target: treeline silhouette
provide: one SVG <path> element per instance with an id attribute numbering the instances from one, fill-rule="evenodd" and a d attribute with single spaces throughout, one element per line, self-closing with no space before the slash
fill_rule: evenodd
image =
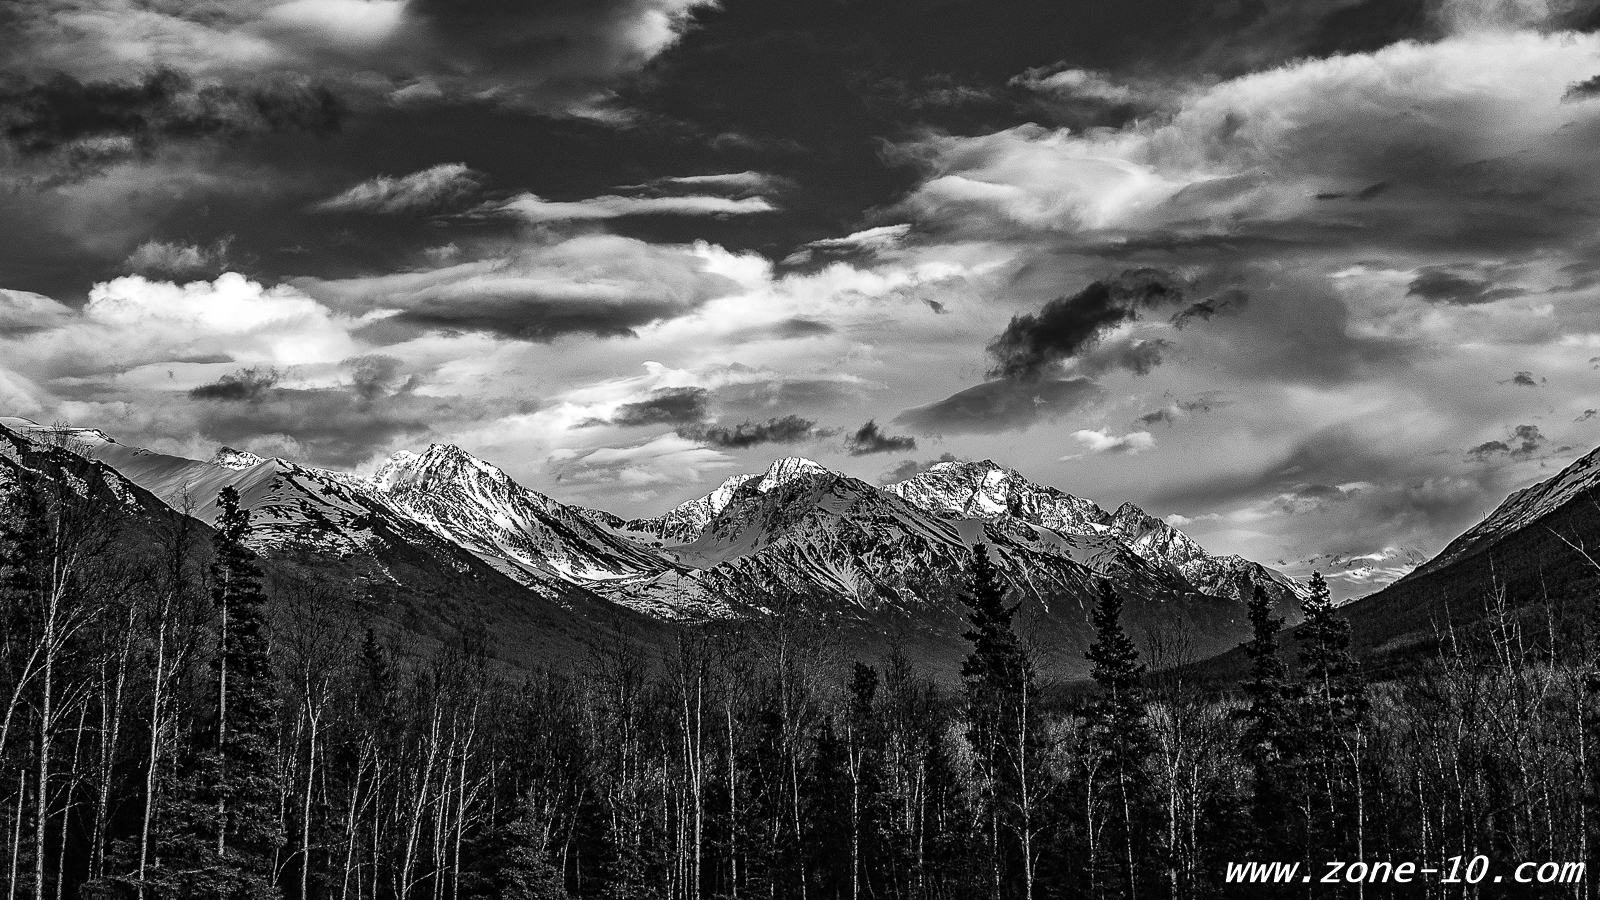
<path id="1" fill-rule="evenodd" d="M 1092 686 L 1041 684 L 1038 649 L 1020 635 L 1005 585 L 981 545 L 971 559 L 965 593 L 971 649 L 958 687 L 936 684 L 896 650 L 874 660 L 846 660 L 800 609 L 733 632 L 683 632 L 674 648 L 652 653 L 621 637 L 585 665 L 529 672 L 498 665 L 482 639 L 424 651 L 362 624 L 329 586 L 304 578 L 269 579 L 247 545 L 250 521 L 231 488 L 221 493 L 215 530 L 178 515 L 136 554 L 119 553 L 115 510 L 65 472 L 48 477 L 20 470 L 0 491 L 0 700 L 0 880 L 11 898 L 335 898 L 339 900 L 533 898 L 1176 898 L 1265 894 L 1223 882 L 1230 861 L 1392 861 L 1437 866 L 1483 854 L 1499 869 L 1523 861 L 1588 861 L 1584 883 L 1546 888 L 1553 896 L 1595 897 L 1600 614 L 1530 633 L 1526 616 L 1493 609 L 1478 628 L 1449 633 L 1445 651 L 1382 683 L 1366 683 L 1349 650 L 1348 629 L 1318 576 L 1292 659 L 1284 659 L 1267 596 L 1251 601 L 1250 678 L 1223 692 L 1184 675 L 1193 657 L 1180 630 L 1125 633 L 1119 596 L 1105 583 L 1093 613 Z M 1384 895 L 1376 886 L 1286 887 L 1287 896 Z M 1488 887 L 1432 881 L 1409 896 L 1493 895 Z"/>

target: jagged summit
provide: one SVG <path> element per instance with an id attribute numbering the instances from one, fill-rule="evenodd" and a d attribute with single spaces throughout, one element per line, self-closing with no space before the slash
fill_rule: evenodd
<path id="1" fill-rule="evenodd" d="M 427 490 L 436 485 L 453 483 L 465 479 L 487 479 L 497 484 L 511 482 L 510 478 L 503 470 L 455 445 L 434 443 L 423 454 L 405 450 L 396 451 L 368 480 L 372 488 L 381 492 L 395 492 L 405 490 Z"/>
<path id="2" fill-rule="evenodd" d="M 761 476 L 761 480 L 754 489 L 759 493 L 765 493 L 775 489 L 795 479 L 809 475 L 822 475 L 833 474 L 828 468 L 808 458 L 794 456 L 776 459 Z"/>
<path id="3" fill-rule="evenodd" d="M 1087 532 L 1110 523 L 1107 514 L 1094 503 L 1055 488 L 1035 483 L 1011 469 L 985 459 L 977 462 L 958 461 L 938 463 L 926 471 L 900 482 L 887 485 L 883 488 L 920 507 L 953 515 L 983 518 L 1010 515 L 1053 529 L 1065 528 L 1075 532 Z"/>

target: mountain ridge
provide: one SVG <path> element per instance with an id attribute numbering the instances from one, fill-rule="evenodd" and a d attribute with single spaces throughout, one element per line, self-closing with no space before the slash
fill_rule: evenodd
<path id="1" fill-rule="evenodd" d="M 1184 533 L 1127 502 L 1112 511 L 993 462 L 944 462 L 894 485 L 872 485 L 800 456 L 778 458 L 762 472 L 732 475 L 711 491 L 652 518 L 626 520 L 601 510 L 572 506 L 520 485 L 500 468 L 451 444 L 434 444 L 422 452 L 398 451 L 368 476 L 327 470 L 223 447 L 207 462 L 122 445 L 101 432 L 4 419 L 0 423 L 99 460 L 173 507 L 214 522 L 216 491 L 235 486 L 256 525 L 251 541 L 265 552 L 364 557 L 387 541 L 448 559 L 464 553 L 527 588 L 544 603 L 613 606 L 660 621 L 694 624 L 762 617 L 791 602 L 860 635 L 909 633 L 947 658 L 959 645 L 963 612 L 957 599 L 966 558 L 977 543 L 987 544 L 1029 615 L 1066 648 L 1087 644 L 1088 616 L 1099 583 L 1108 579 L 1130 600 L 1133 619 L 1187 622 L 1208 649 L 1233 640 L 1243 632 L 1243 600 L 1255 583 L 1267 587 L 1282 612 L 1294 619 L 1305 588 L 1286 576 L 1240 557 L 1212 556 Z"/>

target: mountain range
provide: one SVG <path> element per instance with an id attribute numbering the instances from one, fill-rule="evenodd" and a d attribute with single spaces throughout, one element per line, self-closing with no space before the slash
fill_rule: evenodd
<path id="1" fill-rule="evenodd" d="M 175 512 L 213 523 L 217 492 L 232 485 L 252 515 L 252 546 L 265 556 L 361 595 L 409 596 L 403 619 L 436 620 L 441 608 L 464 608 L 485 592 L 503 601 L 494 619 L 554 617 L 530 645 L 523 628 L 499 629 L 502 655 L 515 662 L 537 662 L 565 643 L 588 644 L 608 625 L 662 640 L 677 627 L 715 627 L 796 614 L 865 653 L 893 641 L 936 668 L 952 670 L 965 650 L 959 585 L 973 546 L 986 543 L 1021 605 L 1019 623 L 1062 674 L 1081 674 L 1089 634 L 1088 613 L 1101 580 L 1109 579 L 1124 598 L 1132 626 L 1182 629 L 1195 653 L 1215 652 L 1236 643 L 1245 632 L 1243 601 L 1255 584 L 1265 586 L 1285 616 L 1295 619 L 1306 588 L 1279 572 L 1239 557 L 1212 555 L 1179 530 L 1127 503 L 1110 512 L 1090 501 L 1038 483 L 992 461 L 944 462 L 899 483 L 876 486 L 796 456 L 777 460 L 763 472 L 732 476 L 711 492 L 651 518 L 629 519 L 561 502 L 520 485 L 499 468 L 450 444 L 397 453 L 367 477 L 224 448 L 205 462 L 131 447 L 99 431 L 0 418 L 0 434 L 14 450 L 66 451 L 91 463 L 106 481 L 148 494 Z"/>

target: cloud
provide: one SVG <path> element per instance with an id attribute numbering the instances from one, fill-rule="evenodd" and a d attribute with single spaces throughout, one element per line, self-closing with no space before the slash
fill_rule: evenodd
<path id="1" fill-rule="evenodd" d="M 288 386 L 289 374 L 275 369 L 247 368 L 225 375 L 216 382 L 195 387 L 187 395 L 200 403 L 195 412 L 196 430 L 203 438 L 268 455 L 288 455 L 311 464 L 353 467 L 369 460 L 398 440 L 432 434 L 436 428 L 465 416 L 482 415 L 480 404 L 458 397 L 425 397 L 414 394 L 411 382 L 397 383 L 402 361 L 381 354 L 346 359 L 340 366 L 351 375 L 349 383 L 330 387 Z"/>
<path id="2" fill-rule="evenodd" d="M 732 427 L 717 425 L 686 426 L 678 430 L 679 436 L 723 449 L 743 449 L 766 443 L 791 443 L 809 440 L 823 435 L 817 430 L 815 421 L 795 415 L 787 415 L 760 422 L 747 421 Z"/>
<path id="3" fill-rule="evenodd" d="M 1546 247 L 1552 239 L 1586 233 L 1588 218 L 1569 202 L 1600 187 L 1585 153 L 1600 107 L 1560 102 L 1573 80 L 1592 76 L 1600 36 L 1483 29 L 1426 42 L 1402 41 L 1372 52 L 1300 60 L 1216 82 L 1192 84 L 1180 92 L 1169 114 L 1131 120 L 1115 128 L 1051 128 L 1033 123 L 983 135 L 931 134 L 899 145 L 900 156 L 923 167 L 925 180 L 892 210 L 924 231 L 956 238 L 1002 240 L 1072 236 L 1126 251 L 1146 240 L 1181 246 L 1181 241 L 1329 246 L 1330 241 L 1360 246 L 1448 251 Z M 1361 203 L 1319 202 L 1318 196 L 1365 197 Z"/>
<path id="4" fill-rule="evenodd" d="M 188 391 L 191 399 L 230 402 L 256 402 L 266 398 L 272 389 L 283 380 L 284 373 L 274 368 L 261 369 L 252 367 L 222 376 L 217 382 L 198 386 Z"/>
<path id="5" fill-rule="evenodd" d="M 895 224 L 874 227 L 855 232 L 843 237 L 827 238 L 809 242 L 784 261 L 793 264 L 803 263 L 819 256 L 829 258 L 871 257 L 896 249 L 904 243 L 911 230 L 911 224 Z"/>
<path id="6" fill-rule="evenodd" d="M 905 410 L 895 417 L 894 422 L 924 434 L 992 433 L 1025 429 L 1041 421 L 1052 419 L 1081 407 L 1102 394 L 1101 388 L 1090 378 L 1077 378 L 1030 381 L 1003 379 L 978 384 L 937 402 Z"/>
<path id="7" fill-rule="evenodd" d="M 792 181 L 770 173 L 754 171 L 741 172 L 684 176 L 669 176 L 656 179 L 649 184 L 659 188 L 686 188 L 701 190 L 721 191 L 734 194 L 750 194 L 771 193 L 791 188 Z"/>
<path id="8" fill-rule="evenodd" d="M 1137 418 L 1138 423 L 1145 426 L 1152 426 L 1164 422 L 1169 426 L 1196 413 L 1209 413 L 1214 409 L 1232 405 L 1232 401 L 1215 394 L 1207 394 L 1192 400 L 1175 400 L 1160 408 L 1144 413 Z"/>
<path id="9" fill-rule="evenodd" d="M 987 352 L 996 361 L 988 377 L 1028 381 L 1040 379 L 1062 362 L 1095 345 L 1104 333 L 1118 325 L 1138 318 L 1139 310 L 1181 300 L 1181 291 L 1166 274 L 1155 270 L 1130 270 L 1114 279 L 1094 282 L 1075 295 L 1050 300 L 1039 312 L 1013 317 L 1005 330 L 988 343 Z"/>
<path id="10" fill-rule="evenodd" d="M 622 404 L 607 422 L 621 426 L 664 425 L 681 425 L 703 422 L 708 413 L 708 389 L 700 387 L 658 388 L 647 399 Z"/>
<path id="11" fill-rule="evenodd" d="M 379 309 L 389 313 L 361 333 L 376 342 L 397 343 L 431 331 L 483 332 L 514 340 L 548 342 L 572 333 L 607 337 L 632 336 L 636 329 L 656 321 L 686 315 L 712 299 L 736 292 L 739 284 L 713 271 L 710 248 L 662 245 L 611 235 L 583 235 L 554 243 L 516 247 L 493 257 L 420 271 L 331 281 L 303 279 L 297 285 L 333 306 L 363 313 Z"/>
<path id="12" fill-rule="evenodd" d="M 605 447 L 587 451 L 559 454 L 551 460 L 559 481 L 573 481 L 581 483 L 616 483 L 633 486 L 673 483 L 692 483 L 700 481 L 709 470 L 724 468 L 732 463 L 732 457 L 677 434 L 667 433 L 640 444 L 618 448 Z"/>
<path id="13" fill-rule="evenodd" d="M 196 245 L 148 240 L 138 246 L 123 262 L 123 267 L 127 272 L 153 279 L 190 280 L 199 277 L 216 277 L 228 268 L 227 252 L 232 240 L 224 237 L 208 247 Z"/>
<path id="14" fill-rule="evenodd" d="M 1586 100 L 1600 95 L 1600 74 L 1592 77 L 1570 84 L 1562 96 L 1563 101 L 1569 102 Z"/>
<path id="15" fill-rule="evenodd" d="M 915 451 L 916 447 L 915 438 L 908 436 L 893 436 L 884 434 L 874 420 L 870 420 L 853 433 L 847 436 L 845 443 L 846 448 L 851 456 L 858 456 L 882 453 Z"/>
<path id="16" fill-rule="evenodd" d="M 1192 320 L 1208 321 L 1217 315 L 1236 311 L 1246 306 L 1249 301 L 1248 295 L 1240 289 L 1230 289 L 1217 296 L 1196 302 L 1174 314 L 1170 321 L 1174 327 L 1181 330 Z"/>
<path id="17" fill-rule="evenodd" d="M 1012 80 L 1014 84 L 1023 85 L 1033 90 L 1057 95 L 1065 98 L 1090 100 L 1113 104 L 1128 104 L 1139 98 L 1139 94 L 1129 85 L 1115 81 L 1109 74 L 1078 68 L 1067 68 L 1058 70 L 1032 69 Z"/>
<path id="18" fill-rule="evenodd" d="M 1526 387 L 1538 387 L 1545 383 L 1547 379 L 1541 378 L 1536 379 L 1534 375 L 1529 371 L 1518 371 L 1513 373 L 1511 378 L 1498 383 Z"/>
<path id="19" fill-rule="evenodd" d="M 953 454 L 945 451 L 936 459 L 920 462 L 913 459 L 908 459 L 883 474 L 879 480 L 881 484 L 891 484 L 907 480 L 921 473 L 929 470 L 933 466 L 939 463 L 954 462 L 959 459 Z"/>
<path id="20" fill-rule="evenodd" d="M 425 397 L 403 392 L 367 400 L 356 390 L 344 388 L 294 389 L 275 387 L 258 399 L 246 404 L 219 402 L 204 404 L 197 413 L 197 431 L 206 439 L 244 449 L 278 445 L 293 446 L 300 461 L 317 465 L 356 467 L 403 439 L 416 440 L 436 433 L 435 429 L 483 412 L 477 405 L 458 397 Z"/>
<path id="21" fill-rule="evenodd" d="M 0 289 L 0 338 L 22 336 L 55 328 L 71 320 L 73 313 L 71 309 L 44 295 L 23 291 Z"/>
<path id="22" fill-rule="evenodd" d="M 1134 432 L 1119 436 L 1111 434 L 1108 429 L 1102 428 L 1097 430 L 1080 430 L 1073 432 L 1072 438 L 1084 446 L 1090 453 L 1101 454 L 1106 453 L 1131 455 L 1154 448 L 1156 439 L 1147 431 Z M 1076 457 L 1063 457 L 1064 460 Z"/>
<path id="23" fill-rule="evenodd" d="M 1162 363 L 1166 354 L 1177 346 L 1173 342 L 1163 339 L 1141 339 L 1129 338 L 1096 347 L 1080 356 L 1079 371 L 1087 375 L 1097 375 L 1117 369 L 1123 369 L 1138 375 L 1147 375 Z"/>
<path id="24" fill-rule="evenodd" d="M 1600 415 L 1600 410 L 1589 408 L 1584 410 L 1582 414 L 1578 418 L 1574 419 L 1574 422 L 1584 422 L 1592 419 Z"/>
<path id="25" fill-rule="evenodd" d="M 247 87 L 196 84 L 190 77 L 170 69 L 162 69 L 135 80 L 80 80 L 62 72 L 42 82 L 15 75 L 0 77 L 0 136 L 25 159 L 46 160 L 50 164 L 49 181 L 75 180 L 119 162 L 150 157 L 165 144 L 206 140 L 237 141 L 247 137 L 287 131 L 327 134 L 338 130 L 345 114 L 342 103 L 325 87 L 285 80 Z"/>
<path id="26" fill-rule="evenodd" d="M 351 390 L 363 400 L 372 401 L 402 388 L 397 385 L 398 377 L 404 365 L 403 361 L 395 357 L 383 354 L 369 354 L 341 361 L 340 367 L 348 371 L 351 379 Z"/>
<path id="27" fill-rule="evenodd" d="M 1497 456 L 1503 456 L 1513 459 L 1524 459 L 1532 457 L 1548 446 L 1548 440 L 1535 425 L 1518 425 L 1513 428 L 1508 439 L 1487 441 L 1474 447 L 1467 452 L 1467 458 L 1482 462 Z"/>
<path id="28" fill-rule="evenodd" d="M 1430 302 L 1460 305 L 1475 305 L 1523 295 L 1527 292 L 1517 287 L 1497 287 L 1492 282 L 1460 273 L 1448 266 L 1428 266 L 1420 269 L 1408 286 L 1407 295 L 1421 298 Z"/>
<path id="29" fill-rule="evenodd" d="M 461 163 L 444 163 L 402 177 L 378 176 L 353 186 L 338 195 L 315 204 L 312 209 L 322 212 L 364 212 L 390 215 L 431 210 L 469 195 L 479 187 L 483 176 Z"/>
<path id="30" fill-rule="evenodd" d="M 574 201 L 549 201 L 530 193 L 525 193 L 485 208 L 490 212 L 514 217 L 530 223 L 601 220 L 640 215 L 725 216 L 773 212 L 778 209 L 763 197 L 729 198 L 720 196 L 700 195 L 662 197 L 637 197 L 609 195 Z"/>
<path id="31" fill-rule="evenodd" d="M 92 287 L 80 318 L 52 337 L 54 342 L 39 349 L 59 359 L 73 356 L 92 346 L 102 370 L 186 358 L 221 357 L 281 366 L 347 358 L 357 349 L 348 331 L 355 324 L 291 286 L 267 287 L 230 271 L 209 282 L 193 282 L 181 285 L 131 274 Z"/>
<path id="32" fill-rule="evenodd" d="M 1374 487 L 1370 484 L 1360 482 L 1335 486 L 1317 483 L 1301 485 L 1272 499 L 1272 503 L 1285 514 L 1294 515 L 1312 512 L 1323 512 L 1332 504 L 1344 502 L 1365 489 Z"/>
<path id="33" fill-rule="evenodd" d="M 676 41 L 703 0 L 601 0 L 575 5 L 528 4 L 511 0 L 289 0 L 264 4 L 250 0 L 215 0 L 204 5 L 128 3 L 124 0 L 32 0 L 7 10 L 11 33 L 28 36 L 19 46 L 0 47 L 0 56 L 14 68 L 36 71 L 67 71 L 79 77 L 124 77 L 162 66 L 182 69 L 191 76 L 230 83 L 287 71 L 336 82 L 342 90 L 408 107 L 455 102 L 489 103 L 563 114 L 594 113 L 618 79 L 636 71 Z"/>

